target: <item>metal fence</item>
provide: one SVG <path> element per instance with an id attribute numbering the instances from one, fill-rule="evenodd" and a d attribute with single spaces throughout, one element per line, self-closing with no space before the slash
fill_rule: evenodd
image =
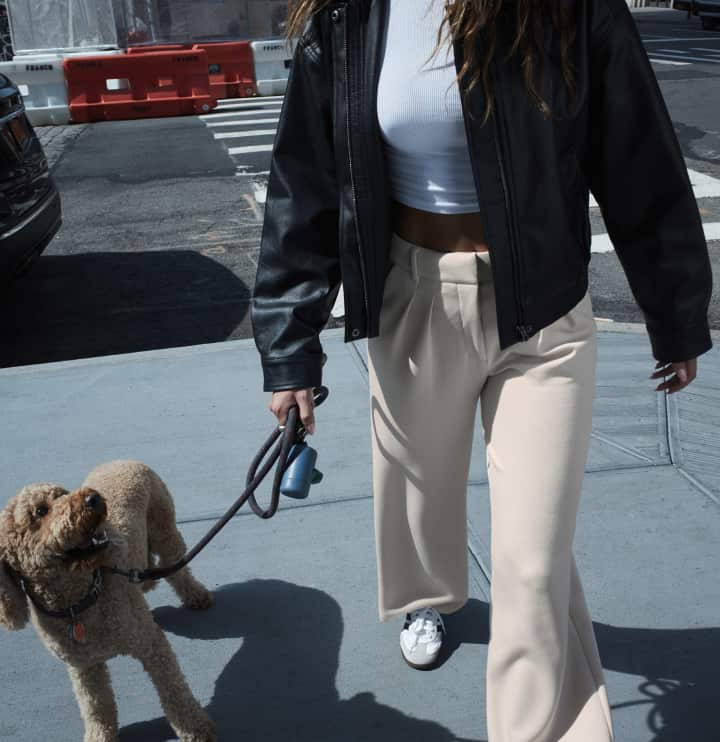
<path id="1" fill-rule="evenodd" d="M 91 49 L 121 47 L 136 43 L 244 40 L 278 38 L 284 35 L 287 17 L 287 0 L 6 0 L 13 46 L 16 54 L 83 48 Z"/>
<path id="2" fill-rule="evenodd" d="M 150 43 L 239 40 L 278 38 L 283 35 L 287 18 L 287 0 L 115 0 L 120 18 L 118 32 L 121 39 L 130 43 Z"/>

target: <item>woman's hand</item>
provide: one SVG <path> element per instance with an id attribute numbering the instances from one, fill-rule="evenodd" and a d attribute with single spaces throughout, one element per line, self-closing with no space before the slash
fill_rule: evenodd
<path id="1" fill-rule="evenodd" d="M 668 380 L 663 382 L 656 387 L 655 391 L 662 391 L 667 390 L 669 394 L 679 391 L 685 387 L 696 378 L 697 370 L 697 359 L 694 358 L 687 361 L 672 362 L 666 363 L 659 361 L 656 364 L 656 371 L 648 378 L 657 378 L 667 376 L 674 372 L 674 375 Z"/>
<path id="2" fill-rule="evenodd" d="M 285 425 L 287 420 L 288 411 L 293 405 L 297 404 L 299 408 L 299 419 L 309 434 L 313 435 L 315 431 L 314 410 L 314 390 L 311 386 L 310 388 L 294 390 L 285 390 L 273 392 L 269 407 L 270 411 L 276 416 L 280 425 Z"/>

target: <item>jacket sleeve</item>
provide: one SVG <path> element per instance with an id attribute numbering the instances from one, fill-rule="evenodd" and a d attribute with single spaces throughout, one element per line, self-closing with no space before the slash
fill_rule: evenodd
<path id="1" fill-rule="evenodd" d="M 594 0 L 598 18 L 593 24 L 590 60 L 590 136 L 587 146 L 586 176 L 635 299 L 643 314 L 654 357 L 663 362 L 690 360 L 713 347 L 707 318 L 712 289 L 712 271 L 701 218 L 679 143 L 654 72 L 626 0 Z"/>
<path id="2" fill-rule="evenodd" d="M 325 359 L 319 338 L 339 291 L 341 279 L 338 249 L 339 199 L 333 146 L 332 107 L 332 88 L 323 49 L 319 17 L 316 13 L 306 26 L 295 47 L 271 156 L 260 248 L 251 305 L 251 321 L 255 344 L 261 356 L 264 391 L 316 387 L 322 383 L 322 366 Z"/>

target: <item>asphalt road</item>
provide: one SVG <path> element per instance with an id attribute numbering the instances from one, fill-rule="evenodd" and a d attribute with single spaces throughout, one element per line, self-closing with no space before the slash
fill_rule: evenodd
<path id="1" fill-rule="evenodd" d="M 31 271 L 3 298 L 5 319 L 0 328 L 0 366 L 5 367 L 252 337 L 249 306 L 261 234 L 267 169 L 282 98 L 230 101 L 209 115 L 89 124 L 70 137 L 40 131 L 45 141 L 52 139 L 53 171 L 62 196 L 64 220 L 61 230 Z M 679 11 L 662 10 L 637 12 L 636 18 L 670 111 L 696 191 L 710 249 L 717 288 L 720 259 L 720 98 L 720 31 L 701 31 L 700 21 Z M 598 208 L 591 208 L 594 253 L 589 271 L 595 316 L 614 320 L 639 322 L 643 320 L 615 254 L 610 248 Z M 713 328 L 720 328 L 720 291 L 716 288 L 710 314 Z M 331 317 L 327 327 L 342 327 L 342 318 Z"/>

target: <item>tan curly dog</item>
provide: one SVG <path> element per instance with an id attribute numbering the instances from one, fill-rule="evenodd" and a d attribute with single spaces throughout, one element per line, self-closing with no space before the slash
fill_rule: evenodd
<path id="1" fill-rule="evenodd" d="M 156 582 L 147 582 L 141 587 L 107 570 L 108 566 L 145 568 L 172 564 L 185 553 L 185 544 L 176 526 L 174 504 L 165 484 L 149 466 L 135 460 L 114 460 L 92 469 L 79 488 L 71 492 L 55 483 L 26 484 L 0 513 L 0 623 L 9 629 L 21 629 L 30 618 L 45 646 L 67 666 L 85 725 L 85 742 L 115 742 L 119 739 L 117 709 L 106 661 L 119 654 L 136 657 L 153 680 L 169 723 L 182 742 L 215 742 L 215 726 L 192 694 L 166 636 L 152 616 L 143 592 L 153 588 Z M 209 608 L 212 595 L 185 568 L 166 578 L 184 605 L 190 608 Z"/>

